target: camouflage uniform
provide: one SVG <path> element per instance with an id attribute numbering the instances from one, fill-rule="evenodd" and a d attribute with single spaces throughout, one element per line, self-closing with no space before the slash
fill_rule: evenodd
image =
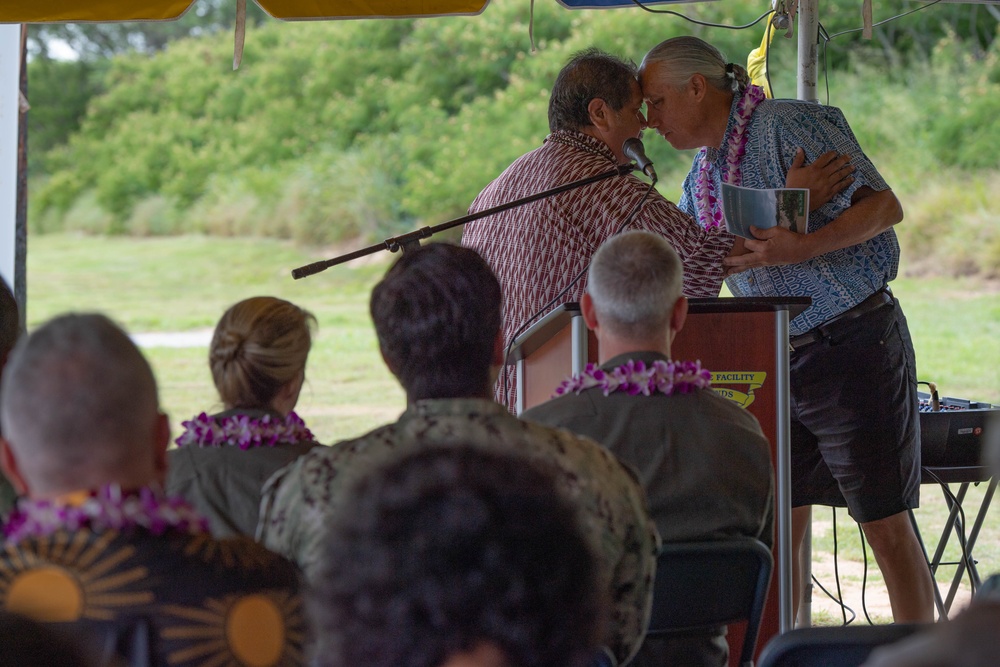
<path id="1" fill-rule="evenodd" d="M 359 438 L 326 448 L 316 448 L 276 474 L 265 484 L 258 538 L 264 545 L 296 561 L 309 579 L 315 575 L 324 547 L 324 530 L 338 510 L 337 498 L 361 475 L 392 459 L 429 445 L 466 445 L 501 452 L 512 452 L 553 467 L 560 473 L 558 483 L 569 499 L 581 510 L 581 525 L 600 560 L 603 580 L 613 602 L 610 630 L 606 642 L 621 663 L 630 658 L 639 646 L 648 621 L 659 536 L 647 512 L 645 497 L 633 474 L 598 444 L 565 431 L 519 421 L 496 402 L 480 399 L 419 400 L 408 408 L 398 421 Z"/>

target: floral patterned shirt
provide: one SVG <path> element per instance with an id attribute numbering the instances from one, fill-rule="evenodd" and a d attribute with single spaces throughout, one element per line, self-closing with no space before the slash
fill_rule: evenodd
<path id="1" fill-rule="evenodd" d="M 324 544 L 324 529 L 340 508 L 339 498 L 365 472 L 425 446 L 469 446 L 517 454 L 553 467 L 562 474 L 557 481 L 567 498 L 579 509 L 582 532 L 589 538 L 601 565 L 602 577 L 613 603 L 607 643 L 622 665 L 638 649 L 648 622 L 659 537 L 647 511 L 645 496 L 634 475 L 606 450 L 593 441 L 559 430 L 517 420 L 497 403 L 483 399 L 440 399 L 416 401 L 403 414 L 398 421 L 355 439 L 325 448 L 315 448 L 276 474 L 265 485 L 257 538 L 265 545 L 298 563 L 308 579 L 316 575 Z"/>
<path id="2" fill-rule="evenodd" d="M 804 148 L 807 164 L 831 149 L 850 156 L 855 169 L 853 183 L 827 203 L 809 215 L 808 232 L 814 232 L 834 220 L 851 205 L 851 199 L 858 187 L 867 186 L 876 191 L 887 190 L 888 186 L 861 148 L 841 111 L 834 107 L 793 100 L 764 100 L 756 108 L 750 120 L 746 150 L 741 162 L 742 186 L 752 188 L 782 188 L 798 147 Z M 891 228 L 865 242 L 827 253 L 798 264 L 754 268 L 727 278 L 726 284 L 735 296 L 810 296 L 813 304 L 790 322 L 790 335 L 800 335 L 855 306 L 896 277 L 899 259 L 899 246 L 894 232 Z M 699 165 L 706 152 L 712 164 L 711 175 L 717 190 L 721 190 L 721 175 L 727 156 L 724 150 L 704 147 L 695 157 L 693 166 L 684 183 L 679 207 L 696 216 L 695 189 Z M 734 97 L 727 136 L 733 125 L 738 97 Z"/>
<path id="3" fill-rule="evenodd" d="M 293 564 L 245 537 L 217 540 L 207 533 L 191 534 L 173 529 L 159 535 L 139 527 L 126 530 L 96 530 L 87 526 L 61 529 L 51 534 L 26 537 L 0 551 L 0 608 L 45 623 L 54 623 L 80 637 L 98 643 L 100 625 L 111 624 L 124 628 L 139 622 L 148 623 L 154 648 L 148 664 L 175 667 L 202 667 L 206 665 L 267 665 L 273 667 L 294 667 L 307 664 L 304 652 L 307 630 L 298 569 Z M 94 645 L 96 651 L 104 651 L 109 647 Z"/>

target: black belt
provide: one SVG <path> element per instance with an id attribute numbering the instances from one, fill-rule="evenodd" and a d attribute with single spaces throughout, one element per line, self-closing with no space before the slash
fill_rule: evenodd
<path id="1" fill-rule="evenodd" d="M 796 351 L 804 347 L 829 338 L 840 325 L 856 319 L 893 302 L 893 296 L 888 286 L 884 286 L 866 299 L 850 309 L 836 316 L 807 332 L 789 339 L 789 344 L 792 351 Z"/>

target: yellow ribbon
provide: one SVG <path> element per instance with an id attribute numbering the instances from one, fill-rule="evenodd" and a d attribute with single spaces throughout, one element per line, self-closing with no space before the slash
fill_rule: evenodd
<path id="1" fill-rule="evenodd" d="M 749 53 L 747 59 L 747 71 L 751 79 L 752 84 L 759 86 L 763 89 L 767 98 L 773 98 L 773 94 L 767 79 L 767 52 L 776 32 L 769 19 L 766 25 L 764 34 L 762 38 L 760 46 Z"/>

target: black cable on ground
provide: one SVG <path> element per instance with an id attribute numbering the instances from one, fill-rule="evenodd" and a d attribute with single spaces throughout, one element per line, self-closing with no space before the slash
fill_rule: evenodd
<path id="1" fill-rule="evenodd" d="M 833 554 L 834 562 L 834 574 L 837 593 L 836 596 L 828 590 L 818 579 L 815 575 L 811 575 L 811 579 L 815 584 L 826 596 L 840 607 L 842 612 L 843 625 L 846 626 L 852 623 L 857 617 L 856 612 L 850 607 L 844 603 L 839 576 L 839 551 L 836 518 L 836 508 L 833 508 L 833 528 L 834 550 Z M 851 615 L 850 619 L 846 618 L 849 611 Z"/>
<path id="2" fill-rule="evenodd" d="M 875 625 L 871 618 L 866 607 L 866 590 L 868 567 L 866 541 L 863 530 L 858 523 L 859 536 L 860 535 L 863 558 L 863 570 L 862 589 L 861 593 L 862 599 L 862 608 L 866 619 L 869 625 Z"/>

